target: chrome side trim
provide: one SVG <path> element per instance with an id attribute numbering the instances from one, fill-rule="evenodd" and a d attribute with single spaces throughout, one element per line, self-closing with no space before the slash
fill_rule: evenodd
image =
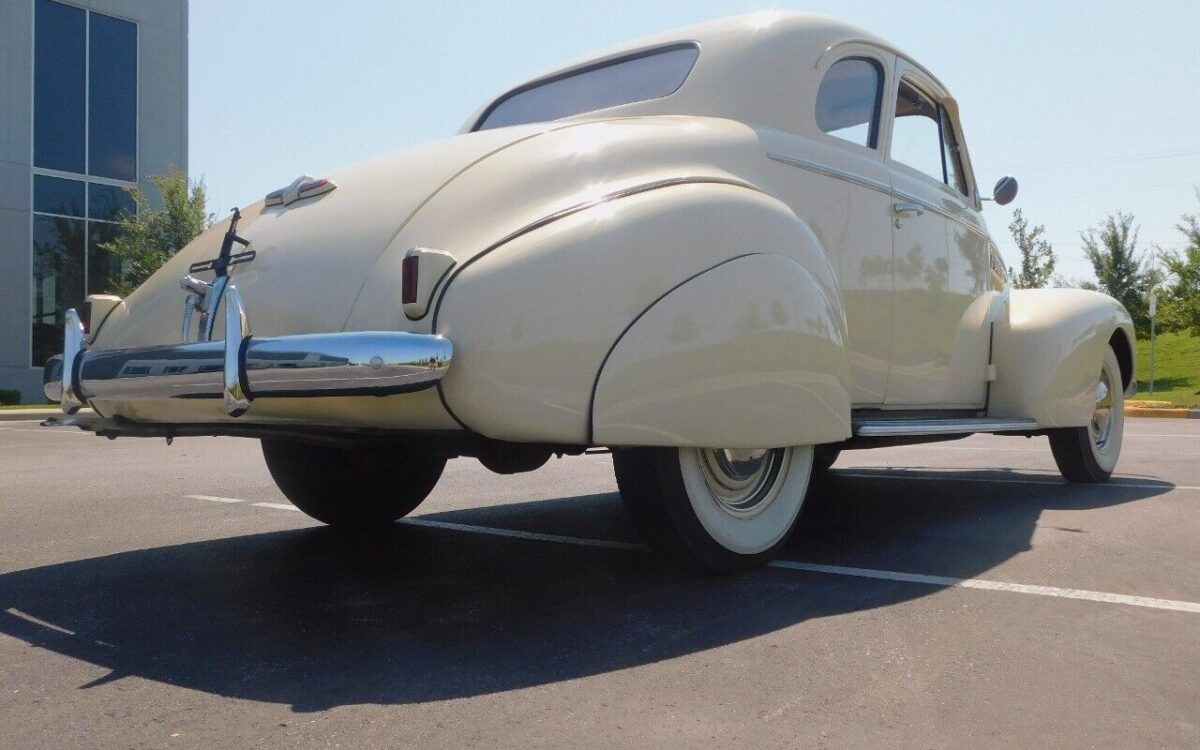
<path id="1" fill-rule="evenodd" d="M 966 229 L 991 242 L 991 238 L 985 230 L 978 226 L 972 224 L 936 205 L 919 197 L 900 191 L 892 190 L 893 197 L 906 201 L 915 203 L 949 220 L 957 223 Z"/>
<path id="2" fill-rule="evenodd" d="M 767 152 L 768 158 L 782 163 L 801 168 L 827 176 L 881 192 L 892 196 L 893 191 L 890 186 L 861 176 L 814 162 L 775 152 Z"/>
<path id="3" fill-rule="evenodd" d="M 892 419 L 866 420 L 854 423 L 854 435 L 868 437 L 963 434 L 968 433 L 1020 432 L 1029 432 L 1039 430 L 1039 425 L 1035 420 L 1027 419 L 980 418 L 974 419 L 931 419 Z"/>
<path id="4" fill-rule="evenodd" d="M 991 238 L 983 228 L 972 224 L 938 206 L 920 198 L 894 189 L 890 186 L 861 176 L 818 163 L 775 152 L 768 152 L 766 157 L 776 161 L 883 193 L 901 201 L 914 203 L 947 219 L 955 222 L 990 242 Z"/>

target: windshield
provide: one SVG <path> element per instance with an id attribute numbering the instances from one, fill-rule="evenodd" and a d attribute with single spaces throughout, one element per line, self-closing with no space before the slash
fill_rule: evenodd
<path id="1" fill-rule="evenodd" d="M 475 130 L 482 130 L 514 125 L 552 120 L 601 109 L 670 95 L 685 82 L 698 56 L 699 50 L 693 43 L 659 50 L 613 61 L 521 88 L 501 98 L 485 112 Z"/>

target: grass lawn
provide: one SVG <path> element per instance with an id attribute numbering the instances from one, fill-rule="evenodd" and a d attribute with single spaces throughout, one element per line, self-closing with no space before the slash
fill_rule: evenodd
<path id="1" fill-rule="evenodd" d="M 36 403 L 33 404 L 11 405 L 0 405 L 0 411 L 5 410 L 21 410 L 37 408 L 52 408 L 58 404 Z"/>
<path id="2" fill-rule="evenodd" d="M 1153 394 L 1149 394 L 1150 369 L 1149 364 L 1150 342 L 1148 337 L 1137 342 L 1137 363 L 1138 393 L 1136 399 L 1170 401 L 1176 406 L 1196 408 L 1200 406 L 1200 338 L 1183 334 L 1166 333 L 1156 336 L 1155 353 L 1155 389 Z"/>

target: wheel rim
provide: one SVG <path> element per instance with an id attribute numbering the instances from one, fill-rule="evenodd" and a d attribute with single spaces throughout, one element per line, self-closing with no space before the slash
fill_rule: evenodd
<path id="1" fill-rule="evenodd" d="M 1106 367 L 1101 370 L 1096 392 L 1096 402 L 1093 415 L 1089 425 L 1089 431 L 1094 447 L 1099 450 L 1103 450 L 1109 442 L 1114 421 L 1112 412 L 1113 400 L 1113 384 L 1111 375 Z"/>
<path id="2" fill-rule="evenodd" d="M 784 453 L 784 449 L 701 449 L 699 453 L 701 474 L 713 500 L 722 511 L 737 518 L 750 518 L 765 512 L 776 496 L 772 491 L 781 466 Z"/>

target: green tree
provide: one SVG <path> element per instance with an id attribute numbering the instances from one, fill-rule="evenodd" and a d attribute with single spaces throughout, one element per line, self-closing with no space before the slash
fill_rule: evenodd
<path id="1" fill-rule="evenodd" d="M 1161 256 L 1171 281 L 1163 288 L 1159 298 L 1159 322 L 1166 330 L 1186 331 L 1200 337 L 1200 215 L 1185 214 L 1177 228 L 1184 235 L 1186 243 L 1182 250 L 1167 253 Z M 1200 189 L 1196 198 L 1200 201 Z"/>
<path id="2" fill-rule="evenodd" d="M 1110 215 L 1096 227 L 1081 234 L 1085 255 L 1092 265 L 1099 289 L 1121 302 L 1131 314 L 1136 328 L 1139 332 L 1149 332 L 1148 294 L 1153 278 L 1143 267 L 1143 258 L 1137 251 L 1138 228 L 1133 225 L 1134 217 L 1130 214 L 1119 211 Z"/>
<path id="3" fill-rule="evenodd" d="M 119 219 L 120 230 L 115 240 L 101 246 L 119 261 L 120 272 L 109 279 L 109 285 L 114 293 L 126 296 L 141 284 L 177 251 L 213 224 L 213 215 L 206 212 L 206 191 L 202 181 L 192 182 L 185 173 L 175 167 L 166 173 L 148 178 L 161 196 L 161 208 L 154 207 L 140 187 L 129 190 L 136 204 L 136 213 L 122 215 Z"/>
<path id="4" fill-rule="evenodd" d="M 1045 228 L 1042 224 L 1030 228 L 1028 220 L 1023 216 L 1022 210 L 1018 208 L 1014 212 L 1012 221 L 1009 226 L 1009 230 L 1021 254 L 1020 272 L 1015 274 L 1013 268 L 1009 267 L 1009 276 L 1013 286 L 1017 288 L 1042 288 L 1049 283 L 1053 275 L 1056 263 L 1056 256 L 1050 243 L 1044 239 Z"/>

